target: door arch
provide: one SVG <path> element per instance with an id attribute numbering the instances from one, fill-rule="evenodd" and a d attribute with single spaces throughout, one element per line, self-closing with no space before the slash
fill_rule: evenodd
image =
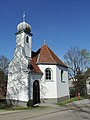
<path id="1" fill-rule="evenodd" d="M 40 94 L 39 81 L 37 80 L 35 80 L 33 84 L 33 104 L 41 103 L 40 102 Z"/>

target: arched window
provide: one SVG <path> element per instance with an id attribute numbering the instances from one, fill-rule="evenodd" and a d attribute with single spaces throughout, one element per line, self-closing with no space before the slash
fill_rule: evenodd
<path id="1" fill-rule="evenodd" d="M 61 70 L 61 81 L 63 81 L 63 70 Z"/>
<path id="2" fill-rule="evenodd" d="M 29 38 L 30 37 L 26 36 L 26 43 L 29 43 Z"/>
<path id="3" fill-rule="evenodd" d="M 64 73 L 63 69 L 62 71 L 61 69 L 61 82 L 65 82 Z"/>
<path id="4" fill-rule="evenodd" d="M 50 68 L 46 68 L 45 71 L 45 79 L 48 80 L 52 80 L 52 70 Z"/>

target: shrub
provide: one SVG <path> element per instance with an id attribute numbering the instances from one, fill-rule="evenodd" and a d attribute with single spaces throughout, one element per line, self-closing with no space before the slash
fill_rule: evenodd
<path id="1" fill-rule="evenodd" d="M 70 89 L 70 98 L 75 97 L 76 96 L 76 92 L 75 88 L 71 87 L 70 87 L 69 91 Z"/>
<path id="2" fill-rule="evenodd" d="M 27 105 L 27 107 L 33 107 L 33 100 L 28 100 Z"/>

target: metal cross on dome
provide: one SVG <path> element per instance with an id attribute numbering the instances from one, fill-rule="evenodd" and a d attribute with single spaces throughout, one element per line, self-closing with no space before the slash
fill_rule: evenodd
<path id="1" fill-rule="evenodd" d="M 26 16 L 24 11 L 23 14 L 23 22 L 25 22 Z"/>

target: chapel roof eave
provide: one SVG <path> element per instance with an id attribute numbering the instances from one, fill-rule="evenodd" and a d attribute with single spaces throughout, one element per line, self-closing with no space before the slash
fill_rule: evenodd
<path id="1" fill-rule="evenodd" d="M 63 67 L 68 68 L 68 66 L 56 63 L 57 64 L 53 63 L 48 63 L 42 62 L 44 63 L 39 62 L 41 63 L 36 63 L 36 65 L 55 65 Z"/>

